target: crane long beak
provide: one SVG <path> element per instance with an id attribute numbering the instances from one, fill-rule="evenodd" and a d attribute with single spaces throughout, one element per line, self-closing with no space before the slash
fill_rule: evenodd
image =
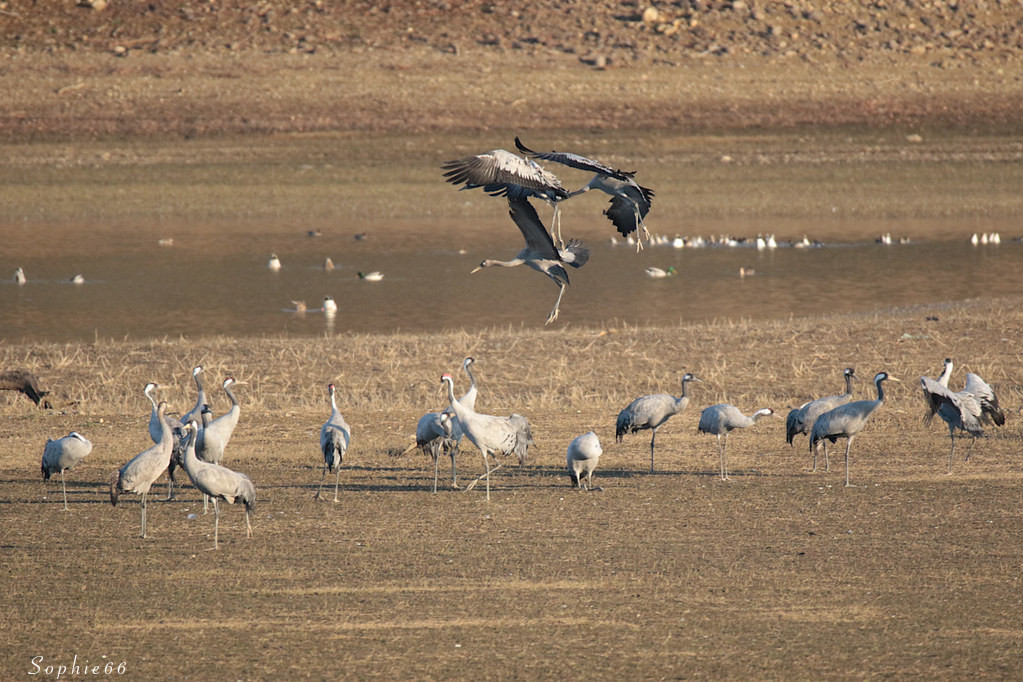
<path id="1" fill-rule="evenodd" d="M 889 375 L 888 378 L 888 380 L 901 383 L 901 380 L 896 377 Z"/>
<path id="2" fill-rule="evenodd" d="M 470 273 L 471 274 L 473 274 L 483 269 L 482 266 L 477 266 L 477 267 L 473 269 Z"/>

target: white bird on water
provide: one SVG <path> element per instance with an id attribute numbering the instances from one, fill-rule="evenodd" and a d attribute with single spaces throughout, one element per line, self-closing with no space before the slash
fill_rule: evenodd
<path id="1" fill-rule="evenodd" d="M 26 284 L 27 280 L 22 267 L 18 267 L 15 272 L 14 279 L 17 285 L 22 285 Z"/>
<path id="2" fill-rule="evenodd" d="M 319 499 L 322 489 L 323 481 L 328 471 L 336 473 L 334 503 L 339 503 L 338 496 L 340 470 L 346 453 L 351 441 L 351 429 L 344 419 L 337 405 L 335 395 L 336 389 L 334 384 L 330 383 L 327 388 L 332 410 L 331 415 L 321 428 L 320 437 L 320 447 L 324 463 L 324 468 L 319 487 L 314 499 Z"/>
<path id="3" fill-rule="evenodd" d="M 669 266 L 666 270 L 655 266 L 650 266 L 645 269 L 645 273 L 648 278 L 655 279 L 660 279 L 672 276 L 677 273 L 674 266 Z"/>
<path id="4" fill-rule="evenodd" d="M 61 476 L 64 510 L 68 510 L 64 473 L 78 464 L 92 451 L 92 443 L 76 431 L 71 431 L 67 436 L 54 440 L 48 439 L 44 451 L 41 462 L 42 479 L 47 482 L 52 474 L 59 472 Z"/>
<path id="5" fill-rule="evenodd" d="M 184 468 L 195 486 L 208 498 L 213 500 L 215 519 L 214 549 L 218 549 L 219 523 L 219 499 L 231 504 L 238 501 L 244 504 L 247 533 L 247 537 L 251 537 L 251 528 L 250 513 L 254 506 L 256 494 L 255 488 L 249 476 L 220 465 L 203 462 L 196 455 L 196 446 L 199 430 L 194 420 L 187 425 L 188 435 L 184 458 Z"/>
<path id="6" fill-rule="evenodd" d="M 328 316 L 336 314 L 338 310 L 338 307 L 335 300 L 330 295 L 324 297 L 323 302 L 321 309 Z"/>
<path id="7" fill-rule="evenodd" d="M 377 282 L 381 281 L 384 277 L 383 273 L 379 271 L 363 272 L 358 272 L 358 277 L 362 280 L 370 282 Z"/>
<path id="8" fill-rule="evenodd" d="M 599 439 L 593 430 L 575 438 L 569 445 L 566 452 L 567 466 L 573 486 L 588 491 L 595 490 L 592 486 L 592 473 L 596 469 L 602 450 Z M 582 479 L 585 474 L 586 480 L 585 486 Z"/>
<path id="9" fill-rule="evenodd" d="M 267 264 L 268 269 L 272 271 L 279 271 L 282 267 L 281 261 L 278 256 L 274 252 L 270 257 Z"/>

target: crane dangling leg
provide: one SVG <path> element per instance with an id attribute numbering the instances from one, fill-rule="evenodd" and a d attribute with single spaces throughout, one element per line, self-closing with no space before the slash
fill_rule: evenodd
<path id="1" fill-rule="evenodd" d="M 557 319 L 559 314 L 559 308 L 561 300 L 566 288 L 565 284 L 559 282 L 559 293 L 551 312 L 544 325 L 548 325 Z"/>

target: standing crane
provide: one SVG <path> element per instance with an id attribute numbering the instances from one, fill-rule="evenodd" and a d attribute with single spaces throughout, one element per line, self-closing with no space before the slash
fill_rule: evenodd
<path id="1" fill-rule="evenodd" d="M 456 417 L 449 406 L 440 412 L 431 412 L 422 416 L 417 424 L 416 445 L 425 454 L 433 458 L 435 466 L 435 472 L 433 492 L 436 493 L 440 453 L 445 451 L 450 455 L 452 470 L 452 488 L 458 490 L 456 464 L 456 459 L 464 433 Z M 478 391 L 477 381 L 471 366 L 475 363 L 474 357 L 466 357 L 461 366 L 470 379 L 470 388 L 458 400 L 462 405 L 474 410 Z"/>
<path id="2" fill-rule="evenodd" d="M 155 444 L 137 455 L 110 476 L 110 501 L 113 506 L 117 505 L 119 495 L 123 492 L 129 492 L 141 495 L 141 537 L 145 538 L 147 534 L 147 496 L 152 485 L 168 467 L 173 451 L 173 438 L 170 425 L 166 418 L 167 402 L 161 401 L 157 408 L 157 415 L 162 427 L 161 437 Z"/>
<path id="3" fill-rule="evenodd" d="M 168 468 L 167 496 L 163 499 L 168 500 L 173 499 L 174 475 L 175 468 L 180 465 L 181 447 L 181 438 L 184 432 L 184 427 L 181 421 L 171 416 L 165 415 L 165 419 L 170 425 L 173 442 L 172 451 L 172 463 Z M 144 393 L 151 403 L 151 413 L 148 425 L 148 432 L 151 439 L 154 443 L 159 443 L 162 436 L 162 422 L 158 415 L 157 402 L 152 393 L 160 387 L 156 382 L 149 382 L 144 389 Z"/>
<path id="4" fill-rule="evenodd" d="M 799 434 L 805 434 L 809 435 L 816 420 L 820 415 L 840 405 L 848 403 L 853 399 L 852 383 L 855 378 L 854 368 L 850 367 L 843 370 L 843 375 L 845 382 L 845 394 L 822 397 L 806 403 L 789 413 L 786 425 L 786 439 L 788 444 L 793 445 L 794 437 Z M 826 464 L 828 460 L 826 453 L 827 444 L 824 444 Z"/>
<path id="5" fill-rule="evenodd" d="M 677 398 L 668 394 L 652 394 L 637 398 L 619 413 L 616 423 L 616 442 L 622 442 L 624 434 L 650 428 L 652 434 L 650 443 L 651 463 L 651 473 L 654 473 L 654 449 L 657 430 L 671 417 L 684 411 L 690 401 L 688 384 L 694 381 L 703 382 L 690 373 L 686 373 L 681 380 L 681 395 Z"/>
<path id="6" fill-rule="evenodd" d="M 472 273 L 491 266 L 514 267 L 524 264 L 535 270 L 544 274 L 559 286 L 559 293 L 553 308 L 547 319 L 545 324 L 549 324 L 558 318 L 560 301 L 569 282 L 568 274 L 563 266 L 568 265 L 575 268 L 582 267 L 589 259 L 589 249 L 576 240 L 570 240 L 565 248 L 560 250 L 556 248 L 550 234 L 541 222 L 535 210 L 527 199 L 509 196 L 508 200 L 511 217 L 518 227 L 527 244 L 512 260 L 504 261 L 493 259 L 484 259 Z"/>
<path id="7" fill-rule="evenodd" d="M 459 421 L 466 437 L 478 448 L 484 458 L 487 498 L 490 502 L 490 488 L 489 475 L 492 470 L 489 463 L 489 456 L 514 454 L 518 456 L 520 466 L 525 463 L 528 453 L 528 448 L 533 442 L 528 421 L 520 415 L 514 414 L 508 417 L 501 417 L 476 413 L 473 409 L 464 406 L 454 398 L 453 378 L 446 372 L 441 379 L 447 386 L 450 407 Z M 467 487 L 468 492 L 474 484 Z"/>
<path id="8" fill-rule="evenodd" d="M 204 370 L 203 365 L 196 365 L 192 371 L 192 376 L 197 388 L 197 400 L 193 408 L 188 412 L 180 417 L 181 424 L 185 425 L 192 421 L 199 421 L 201 418 L 201 414 L 204 406 L 207 405 L 207 399 L 202 380 L 201 375 Z"/>
<path id="9" fill-rule="evenodd" d="M 198 433 L 196 441 L 196 452 L 199 459 L 207 463 L 220 464 L 223 458 L 226 447 L 232 436 L 240 417 L 240 404 L 230 387 L 238 382 L 232 377 L 228 376 L 221 384 L 231 403 L 231 408 L 219 417 L 206 424 L 204 419 L 204 426 Z M 208 513 L 208 497 L 204 495 L 204 514 Z"/>
<path id="10" fill-rule="evenodd" d="M 204 462 L 218 464 L 222 461 L 226 447 L 236 427 L 240 417 L 240 404 L 230 387 L 238 382 L 232 377 L 228 376 L 222 383 L 223 389 L 231 403 L 231 408 L 219 417 L 210 422 L 208 426 L 200 430 L 197 438 L 196 449 L 197 456 Z"/>
<path id="11" fill-rule="evenodd" d="M 324 468 L 319 487 L 314 499 L 319 499 L 321 494 L 323 481 L 328 471 L 336 474 L 334 503 L 338 503 L 338 493 L 340 473 L 340 469 L 351 440 L 351 429 L 344 419 L 336 404 L 335 391 L 335 385 L 331 382 L 327 388 L 332 409 L 331 415 L 321 428 L 320 437 L 320 446 L 324 461 Z"/>
<path id="12" fill-rule="evenodd" d="M 195 486 L 207 497 L 213 500 L 215 520 L 214 550 L 218 549 L 219 521 L 219 499 L 231 504 L 238 501 L 244 504 L 247 530 L 247 537 L 251 537 L 251 528 L 250 513 L 254 507 L 256 495 L 255 487 L 248 475 L 231 470 L 226 467 L 201 461 L 196 455 L 196 446 L 198 439 L 198 426 L 194 420 L 188 423 L 188 436 L 184 460 L 184 468 Z"/>
<path id="13" fill-rule="evenodd" d="M 67 436 L 54 440 L 48 439 L 42 456 L 41 465 L 42 479 L 48 481 L 51 475 L 59 472 L 61 476 L 64 510 L 68 511 L 64 472 L 74 467 L 86 457 L 92 450 L 92 443 L 76 431 L 71 431 Z"/>
<path id="14" fill-rule="evenodd" d="M 736 428 L 747 428 L 753 425 L 762 418 L 773 415 L 773 410 L 766 408 L 759 409 L 750 416 L 746 416 L 736 406 L 729 404 L 717 404 L 706 408 L 702 411 L 697 431 L 716 435 L 719 446 L 720 472 L 721 480 L 731 480 L 728 475 L 727 457 L 726 453 L 728 434 Z"/>
<path id="15" fill-rule="evenodd" d="M 948 425 L 951 444 L 949 463 L 949 474 L 952 469 L 955 446 L 955 430 L 961 430 L 971 436 L 971 444 L 964 461 L 968 461 L 977 438 L 983 434 L 983 424 L 1004 426 L 1005 416 L 999 405 L 997 397 L 992 389 L 984 380 L 974 373 L 967 373 L 966 385 L 962 391 L 954 392 L 947 387 L 953 366 L 952 359 L 945 358 L 943 371 L 938 380 L 934 380 L 928 377 L 921 377 L 921 384 L 928 407 L 928 412 L 925 418 L 928 423 L 936 413 Z"/>
<path id="16" fill-rule="evenodd" d="M 594 173 L 592 179 L 579 190 L 568 193 L 567 199 L 582 194 L 592 189 L 597 189 L 611 196 L 610 205 L 604 213 L 623 237 L 628 237 L 641 228 L 648 244 L 651 238 L 643 221 L 650 209 L 654 193 L 651 189 L 640 186 L 634 179 L 635 172 L 614 169 L 600 162 L 573 153 L 547 152 L 535 152 L 528 148 L 516 136 L 515 143 L 519 151 L 532 157 L 554 162 L 585 171 Z M 642 249 L 642 239 L 637 237 L 637 249 Z"/>
<path id="17" fill-rule="evenodd" d="M 861 433 L 873 413 L 883 405 L 885 397 L 882 383 L 886 380 L 900 381 L 883 371 L 875 375 L 873 382 L 876 388 L 878 396 L 877 400 L 866 400 L 854 401 L 837 407 L 819 416 L 816 421 L 810 434 L 810 447 L 814 457 L 814 470 L 816 470 L 816 459 L 819 445 L 826 439 L 834 444 L 840 436 L 848 439 L 845 453 L 846 487 L 851 487 L 849 480 L 849 453 L 853 439 Z"/>
<path id="18" fill-rule="evenodd" d="M 596 433 L 592 430 L 575 438 L 569 445 L 566 452 L 567 466 L 573 487 L 592 492 L 592 473 L 596 469 L 602 449 Z M 585 486 L 581 478 L 586 475 L 586 481 Z"/>

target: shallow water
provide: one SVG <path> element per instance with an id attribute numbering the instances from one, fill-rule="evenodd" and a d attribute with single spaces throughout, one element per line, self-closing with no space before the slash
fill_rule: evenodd
<path id="1" fill-rule="evenodd" d="M 10 342 L 223 335 L 233 336 L 477 329 L 506 326 L 542 327 L 557 294 L 556 285 L 525 266 L 511 270 L 495 268 L 470 275 L 472 268 L 485 257 L 512 258 L 521 242 L 510 223 L 459 228 L 436 220 L 362 223 L 368 238 L 356 241 L 351 231 L 328 231 L 312 238 L 300 227 L 267 225 L 160 225 L 159 234 L 173 235 L 174 244 L 161 246 L 151 231 L 124 225 L 0 226 L 7 237 L 0 288 L 0 337 Z M 769 318 L 862 311 L 997 295 L 1017 291 L 1022 282 L 1023 244 L 1012 240 L 1011 224 L 994 222 L 983 227 L 1002 234 L 1002 244 L 971 247 L 966 238 L 885 245 L 872 242 L 826 243 L 822 248 L 780 248 L 758 251 L 751 242 L 737 247 L 676 248 L 654 245 L 637 254 L 629 245 L 611 245 L 604 231 L 590 234 L 591 260 L 584 268 L 569 271 L 572 283 L 563 299 L 560 319 L 550 327 L 661 323 L 727 318 Z M 793 234 L 792 223 L 761 221 L 752 226 L 759 231 Z M 857 224 L 857 233 L 899 233 L 899 221 L 886 220 L 873 230 Z M 643 271 L 650 265 L 676 268 L 676 276 L 650 280 Z M 319 311 L 324 296 L 333 296 L 340 308 L 333 317 Z M 278 253 L 284 267 L 277 273 L 266 268 L 270 252 Z M 381 282 L 360 281 L 359 270 L 384 272 Z M 16 286 L 12 275 L 16 266 L 24 268 L 29 282 Z M 306 301 L 307 313 L 294 312 L 296 300 Z M 77 286 L 68 280 L 80 272 L 87 281 Z M 337 266 L 330 272 L 322 267 L 328 255 Z M 466 253 L 451 244 L 456 231 Z M 948 233 L 948 225 L 935 225 L 935 233 Z M 754 271 L 740 278 L 740 268 Z"/>

